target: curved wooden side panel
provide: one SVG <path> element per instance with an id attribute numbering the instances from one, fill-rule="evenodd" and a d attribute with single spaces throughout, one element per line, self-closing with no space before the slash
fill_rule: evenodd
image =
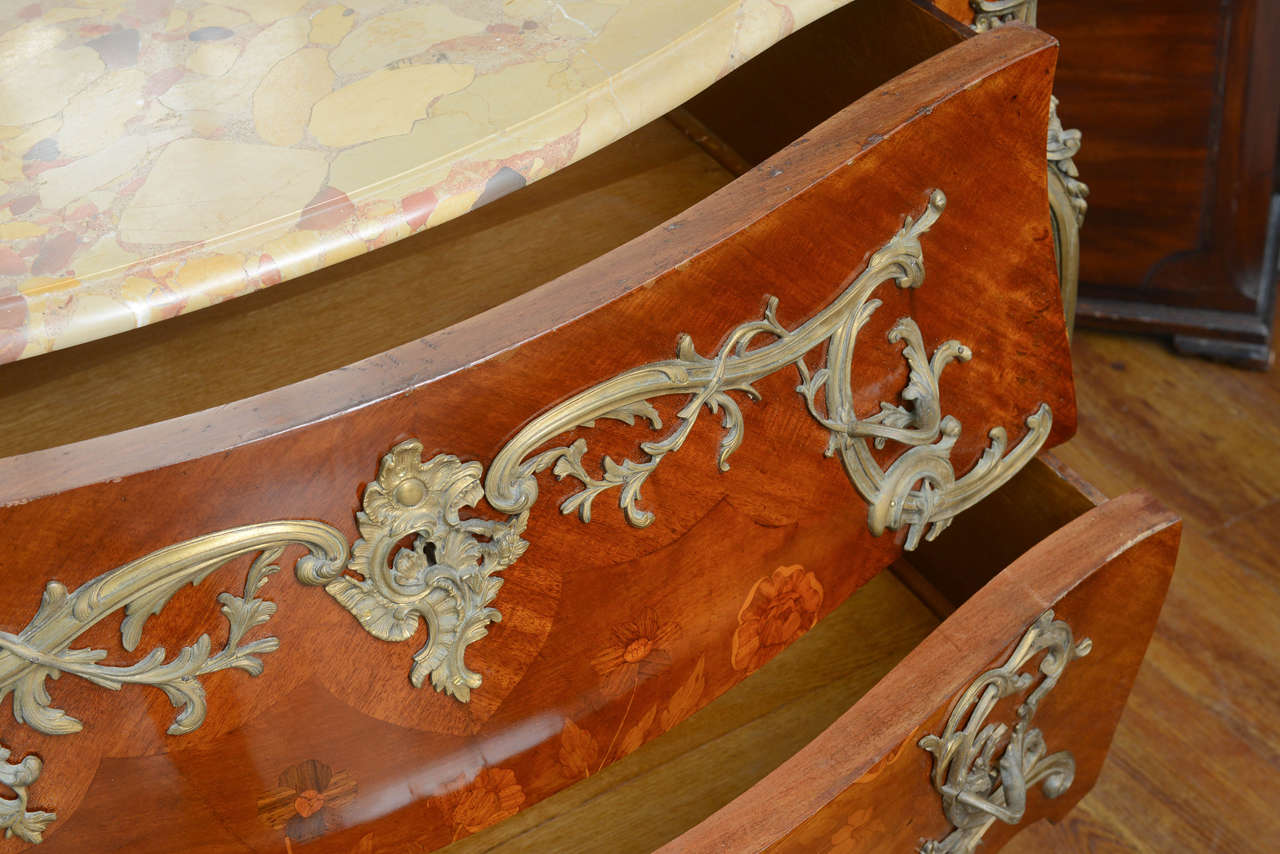
<path id="1" fill-rule="evenodd" d="M 997 850 L 1019 829 L 1042 818 L 1059 819 L 1093 787 L 1156 622 L 1173 569 L 1181 523 L 1151 497 L 1137 492 L 1108 502 L 1078 518 L 1027 552 L 963 605 L 851 709 L 809 745 L 742 796 L 662 849 L 666 851 L 803 852 L 924 851 L 935 853 Z M 934 753 L 953 759 L 936 782 Z M 945 812 L 943 790 L 968 799 Z M 957 832 L 956 816 L 970 831 Z M 992 804 L 995 817 L 977 803 Z M 1007 748 L 1015 738 L 1022 752 Z"/>
<path id="2" fill-rule="evenodd" d="M 942 484 L 955 508 L 976 497 L 965 474 L 995 470 L 1004 453 L 1069 436 L 1075 417 L 1065 333 L 1057 301 L 1042 154 L 1054 44 L 1036 31 L 1010 27 L 963 44 L 893 81 L 684 216 L 566 277 L 472 320 L 350 368 L 222 409 L 0 463 L 0 688 L 6 695 L 0 744 L 44 762 L 37 779 L 23 784 L 24 811 L 53 813 L 41 851 L 206 849 L 210 851 L 428 851 L 496 822 L 586 776 L 675 725 L 772 657 L 888 563 L 944 504 L 923 482 Z M 871 270 L 885 272 L 838 323 L 822 320 Z M 946 212 L 922 233 L 937 188 L 947 193 Z M 613 407 L 576 405 L 603 388 Z M 642 498 L 629 473 L 651 463 Z M 509 469 L 497 464 L 514 443 L 527 442 Z M 599 493 L 588 524 L 575 515 Z M 628 514 L 628 496 L 654 519 Z M 645 393 L 617 392 L 622 377 Z"/>

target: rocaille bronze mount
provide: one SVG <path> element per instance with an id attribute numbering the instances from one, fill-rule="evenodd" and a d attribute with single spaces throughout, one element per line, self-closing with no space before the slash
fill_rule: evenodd
<path id="1" fill-rule="evenodd" d="M 1072 328 L 1076 311 L 1079 270 L 1079 234 L 1087 212 L 1088 186 L 1079 179 L 1079 173 L 1073 158 L 1080 152 L 1082 133 L 1077 129 L 1064 129 L 1058 115 L 1058 99 L 1051 96 L 1047 141 L 1048 185 L 1055 250 L 1058 265 L 1061 296 L 1069 334 Z M 1014 21 L 1036 26 L 1038 0 L 969 0 L 974 14 L 973 29 L 978 32 L 984 32 Z"/>
<path id="2" fill-rule="evenodd" d="M 956 700 L 942 735 L 926 735 L 918 744 L 935 758 L 931 781 L 941 797 L 943 810 L 954 828 L 944 839 L 925 842 L 920 854 L 974 854 L 987 830 L 997 821 L 1017 825 L 1025 814 L 1027 793 L 1039 782 L 1046 797 L 1053 798 L 1063 794 L 1074 781 L 1075 761 L 1069 750 L 1048 754 L 1043 732 L 1030 725 L 1040 702 L 1054 688 L 1069 662 L 1089 654 L 1093 644 L 1087 638 L 1076 643 L 1068 623 L 1054 619 L 1054 611 L 1046 611 L 1028 628 L 1004 664 L 980 675 Z M 1040 653 L 1039 682 L 1015 711 L 1017 720 L 1011 729 L 1003 723 L 986 722 L 999 700 L 1028 689 L 1037 677 L 1021 670 Z"/>
<path id="3" fill-rule="evenodd" d="M 746 434 L 738 397 L 758 398 L 753 382 L 792 366 L 798 373 L 797 391 L 813 418 L 830 432 L 825 454 L 839 456 L 848 477 L 868 505 L 868 526 L 875 535 L 905 528 L 907 550 L 942 531 L 954 516 L 995 490 L 1031 459 L 1048 436 L 1053 416 L 1045 403 L 1026 418 L 1027 433 L 1011 450 L 1003 427 L 989 430 L 989 444 L 972 470 L 958 478 L 949 459 L 962 425 L 943 411 L 937 378 L 949 363 L 971 359 L 969 348 L 951 339 L 928 354 L 916 321 L 904 316 L 891 329 L 888 340 L 902 344 L 910 378 L 897 403 L 884 403 L 866 418 L 855 415 L 851 375 L 857 335 L 881 303 L 870 295 L 888 281 L 903 289 L 921 287 L 925 274 L 921 238 L 943 212 L 946 196 L 933 189 L 919 218 L 909 217 L 836 299 L 794 330 L 776 319 L 777 299 L 768 297 L 763 318 L 739 324 L 714 356 L 700 356 L 688 336 L 679 337 L 675 358 L 634 368 L 589 389 L 535 418 L 496 454 L 482 483 L 483 466 L 444 453 L 423 461 L 421 442 L 403 441 L 383 457 L 376 479 L 366 486 L 357 522 L 361 537 L 351 546 L 335 526 L 311 520 L 270 521 L 211 533 L 156 551 L 97 577 L 73 591 L 52 579 L 31 622 L 15 633 L 0 631 L 0 699 L 12 694 L 15 719 L 46 734 L 70 734 L 82 729 L 79 720 L 52 706 L 45 680 L 69 673 L 113 691 L 125 684 L 149 685 L 163 692 L 179 711 L 168 732 L 176 736 L 196 729 L 207 715 L 202 676 L 232 667 L 257 676 L 264 666 L 259 656 L 279 648 L 278 638 L 247 636 L 268 621 L 277 606 L 259 596 L 289 544 L 309 550 L 294 563 L 294 576 L 305 585 L 321 587 L 374 637 L 393 642 L 411 639 L 425 621 L 428 641 L 414 656 L 409 678 L 467 702 L 482 677 L 465 666 L 465 652 L 500 615 L 491 605 L 502 583 L 501 575 L 530 545 L 523 537 L 538 496 L 537 474 L 547 471 L 582 484 L 559 508 L 589 523 L 595 498 L 616 487 L 621 511 L 632 526 L 643 527 L 654 517 L 640 505 L 642 485 L 666 457 L 680 449 L 704 410 L 720 417 L 723 430 L 717 462 L 722 471 Z M 135 650 L 144 624 L 185 584 L 198 583 L 234 559 L 256 553 L 241 593 L 223 592 L 217 596 L 230 629 L 226 644 L 215 652 L 207 633 L 170 658 L 161 646 L 127 665 L 104 664 L 105 650 L 70 647 L 84 631 L 120 610 L 122 647 Z M 606 418 L 664 428 L 652 399 L 688 394 L 673 429 L 661 438 L 641 443 L 642 460 L 601 458 L 598 468 L 588 464 L 585 439 L 534 453 L 557 436 Z M 54 814 L 26 811 L 26 789 L 40 773 L 38 759 L 0 765 L 0 778 L 19 798 L 0 800 L 0 828 L 34 843 Z M 891 442 L 908 449 L 883 468 L 872 453 Z M 482 498 L 505 519 L 462 518 Z M 812 370 L 804 357 L 822 346 L 822 366 Z"/>

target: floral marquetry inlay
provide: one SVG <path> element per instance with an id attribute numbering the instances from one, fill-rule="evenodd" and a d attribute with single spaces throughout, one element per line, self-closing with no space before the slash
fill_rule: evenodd
<path id="1" fill-rule="evenodd" d="M 409 678 L 466 701 L 482 679 L 464 663 L 467 646 L 484 637 L 500 613 L 492 606 L 506 570 L 529 548 L 523 535 L 538 494 L 538 475 L 546 470 L 582 486 L 560 505 L 588 522 L 594 499 L 611 492 L 632 525 L 647 526 L 654 514 L 641 506 L 641 487 L 667 457 L 681 449 L 704 412 L 720 417 L 722 432 L 716 462 L 721 470 L 746 437 L 741 401 L 759 397 L 753 383 L 783 369 L 797 372 L 796 390 L 813 418 L 829 432 L 826 455 L 839 457 L 852 484 L 868 504 L 867 524 L 874 535 L 905 528 L 907 549 L 943 530 L 954 516 L 1000 486 L 1031 458 L 1048 436 L 1052 418 L 1046 404 L 1026 418 L 1026 435 L 1011 449 L 1003 426 L 989 429 L 989 445 L 971 470 L 959 477 L 949 461 L 962 425 L 943 411 L 938 377 L 948 365 L 972 358 L 968 347 L 949 339 L 927 352 L 922 332 L 911 317 L 900 318 L 889 333 L 909 367 L 909 381 L 896 402 L 883 402 L 869 415 L 858 416 L 851 376 L 857 335 L 880 304 L 871 294 L 886 282 L 910 290 L 924 284 L 923 237 L 945 209 L 945 194 L 933 189 L 920 216 L 910 217 L 833 301 L 801 325 L 789 330 L 776 319 L 777 299 L 768 298 L 763 319 L 746 321 L 732 330 L 716 355 L 704 356 L 682 335 L 675 358 L 630 369 L 540 414 L 497 452 L 486 475 L 481 463 L 441 453 L 424 460 L 421 441 L 403 441 L 383 457 L 375 480 L 366 486 L 357 520 L 361 536 L 349 550 L 345 536 L 329 524 L 304 520 L 261 523 L 209 534 L 152 553 L 71 590 L 52 580 L 30 624 L 16 633 L 0 631 L 0 698 L 12 694 L 16 720 L 51 734 L 78 731 L 79 721 L 51 705 L 44 680 L 67 672 L 113 690 L 131 682 L 161 689 L 180 710 L 170 732 L 177 735 L 200 726 L 206 712 L 201 676 L 226 668 L 261 673 L 261 655 L 277 648 L 276 638 L 249 636 L 270 619 L 276 605 L 259 595 L 287 544 L 302 544 L 312 551 L 294 566 L 298 581 L 324 589 L 374 637 L 391 642 L 407 641 L 426 623 L 426 643 L 414 656 Z M 105 650 L 70 648 L 81 632 L 120 611 L 123 648 L 133 651 L 148 617 L 162 610 L 179 587 L 205 579 L 232 559 L 257 552 L 241 595 L 225 592 L 218 597 L 231 630 L 225 648 L 215 651 L 207 634 L 169 659 L 162 647 L 127 665 L 104 664 Z M 758 584 L 744 603 L 735 639 L 734 666 L 750 670 L 812 625 L 823 591 L 810 574 L 788 566 Z M 680 629 L 646 616 L 615 631 L 615 643 L 596 658 L 606 692 L 624 691 L 668 662 L 667 644 Z M 688 396 L 667 435 L 640 444 L 640 459 L 589 461 L 586 439 L 554 445 L 564 433 L 609 419 L 664 428 L 651 399 L 672 395 Z M 905 449 L 886 466 L 875 452 L 893 445 Z M 486 518 L 477 508 L 482 499 L 505 518 Z M 817 348 L 825 354 L 816 370 L 805 358 Z"/>
<path id="2" fill-rule="evenodd" d="M 751 589 L 738 615 L 738 625 L 732 640 L 732 663 L 734 668 L 753 672 L 816 625 L 824 594 L 822 586 L 815 574 L 798 565 L 780 567 L 771 574 L 758 580 Z"/>
<path id="3" fill-rule="evenodd" d="M 660 619 L 653 611 L 646 611 L 637 618 L 614 628 L 612 641 L 592 660 L 594 667 L 601 680 L 601 690 L 607 696 L 613 697 L 623 694 L 671 665 L 670 645 L 680 636 L 681 630 L 679 623 Z"/>
<path id="4" fill-rule="evenodd" d="M 506 768 L 483 768 L 468 784 L 441 797 L 438 802 L 453 830 L 453 839 L 457 839 L 484 829 L 516 814 L 525 803 L 526 795 L 516 776 L 515 772 Z"/>
<path id="5" fill-rule="evenodd" d="M 353 801 L 357 793 L 357 784 L 350 774 L 340 770 L 336 771 L 328 765 L 315 759 L 310 759 L 289 767 L 280 773 L 276 788 L 262 795 L 258 801 L 258 813 L 265 823 L 283 832 L 292 841 L 303 842 L 320 837 L 337 824 L 336 813 L 341 807 Z"/>
<path id="6" fill-rule="evenodd" d="M 568 780 L 584 779 L 601 770 L 607 765 L 632 753 L 649 740 L 670 730 L 702 706 L 707 687 L 707 656 L 702 654 L 681 676 L 678 672 L 673 678 L 681 679 L 678 687 L 652 701 L 640 703 L 636 699 L 641 683 L 633 680 L 627 693 L 606 698 L 623 704 L 623 713 L 615 726 L 598 729 L 595 722 L 576 722 L 566 718 L 559 738 L 557 758 L 561 774 Z"/>
<path id="7" fill-rule="evenodd" d="M 221 670 L 261 674 L 265 655 L 304 638 L 277 638 L 263 633 L 278 606 L 266 594 L 291 545 L 307 549 L 292 565 L 298 583 L 321 588 L 377 641 L 422 643 L 405 668 L 412 687 L 427 685 L 466 703 L 483 678 L 467 666 L 466 653 L 502 617 L 497 607 L 504 576 L 531 545 L 525 536 L 546 473 L 572 483 L 559 509 L 589 524 L 597 498 L 611 498 L 631 526 L 644 527 L 655 518 L 641 496 L 646 479 L 678 468 L 668 460 L 709 415 L 718 421 L 719 446 L 712 463 L 721 471 L 748 437 L 744 408 L 760 397 L 756 383 L 781 371 L 794 377 L 792 406 L 804 409 L 827 435 L 810 453 L 835 457 L 866 506 L 866 527 L 873 536 L 900 530 L 906 550 L 942 532 L 954 517 L 1001 486 L 1031 459 L 1048 437 L 1053 417 L 1046 403 L 1022 417 L 1026 429 L 1015 444 L 1000 424 L 987 429 L 987 446 L 969 470 L 958 474 L 950 457 L 963 428 L 942 399 L 940 374 L 974 357 L 962 342 L 944 339 L 930 347 L 913 317 L 899 317 L 886 336 L 907 366 L 907 385 L 890 400 L 867 401 L 855 380 L 855 347 L 859 334 L 882 302 L 872 296 L 882 285 L 914 290 L 925 283 L 924 237 L 946 208 L 945 194 L 933 189 L 826 306 L 791 327 L 778 320 L 778 299 L 765 296 L 763 315 L 728 329 L 717 350 L 704 355 L 687 334 L 678 337 L 674 357 L 625 370 L 536 415 L 495 453 L 488 467 L 443 452 L 427 456 L 422 442 L 412 438 L 390 448 L 362 492 L 355 543 L 331 523 L 304 519 L 262 522 L 205 534 L 145 555 L 71 589 L 52 579 L 26 627 L 0 630 L 0 699 L 10 695 L 16 721 L 52 735 L 75 733 L 82 723 L 54 705 L 46 683 L 66 673 L 112 691 L 130 683 L 160 690 L 178 710 L 168 733 L 179 736 L 200 726 L 208 710 L 203 677 Z M 581 721 L 563 725 L 557 765 L 568 779 L 586 776 L 671 728 L 699 707 L 719 664 L 699 656 L 668 696 L 653 696 L 645 685 L 664 682 L 689 628 L 666 613 L 647 609 L 607 629 L 588 665 L 597 678 L 593 701 L 603 706 L 627 697 L 623 716 L 599 732 Z M 751 673 L 814 626 L 824 599 L 823 582 L 802 566 L 787 564 L 747 588 L 735 620 L 728 613 L 721 681 Z M 119 617 L 121 646 L 130 653 L 141 643 L 143 626 L 185 585 L 198 584 L 251 555 L 242 586 L 216 594 L 228 631 L 219 649 L 205 633 L 170 656 L 163 646 L 114 664 L 108 650 L 73 645 L 103 619 Z M 489 769 L 449 797 L 447 814 L 457 834 L 470 833 L 519 809 L 525 791 L 509 770 Z M 316 780 L 270 809 L 275 821 L 303 829 L 349 794 L 340 772 L 324 773 L 318 764 L 296 774 Z M 655 435 L 621 460 L 593 452 L 584 434 L 604 420 L 646 425 Z M 7 828 L 36 836 L 53 814 L 26 812 L 24 796 L 0 802 Z M 39 769 L 26 760 L 4 771 L 26 787 Z M 674 396 L 682 403 L 666 427 L 653 400 Z M 376 654 L 353 640 L 354 659 Z M 785 459 L 769 475 L 786 475 Z"/>

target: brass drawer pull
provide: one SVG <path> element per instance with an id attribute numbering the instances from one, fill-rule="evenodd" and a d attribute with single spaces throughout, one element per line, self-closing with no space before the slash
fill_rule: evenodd
<path id="1" fill-rule="evenodd" d="M 1038 0 L 970 0 L 970 6 L 974 13 L 973 29 L 978 32 L 984 32 L 1006 23 L 1017 21 L 1035 26 Z"/>
<path id="2" fill-rule="evenodd" d="M 12 692 L 14 718 L 45 734 L 60 735 L 81 731 L 82 722 L 53 706 L 44 681 L 68 673 L 114 691 L 126 684 L 150 685 L 162 691 L 180 711 L 168 731 L 172 736 L 191 732 L 203 723 L 207 710 L 201 676 L 232 667 L 257 675 L 263 670 L 259 655 L 278 649 L 278 639 L 266 637 L 244 642 L 247 631 L 268 621 L 276 606 L 256 595 L 278 567 L 275 562 L 288 544 L 304 545 L 311 551 L 294 565 L 298 579 L 309 586 L 327 583 L 342 571 L 347 554 L 346 538 L 332 526 L 310 521 L 277 521 L 244 526 L 198 537 L 160 550 L 101 575 L 69 593 L 59 581 L 47 582 L 38 611 L 26 627 L 16 634 L 0 631 L 0 700 Z M 260 551 L 248 573 L 242 597 L 224 591 L 217 597 L 230 627 L 225 647 L 214 654 L 207 633 L 167 662 L 165 649 L 159 646 L 130 666 L 103 665 L 106 650 L 69 648 L 80 635 L 111 614 L 123 610 L 121 644 L 128 652 L 137 648 L 146 619 L 160 612 L 181 586 L 198 583 L 235 558 Z"/>
<path id="3" fill-rule="evenodd" d="M 1044 612 L 1023 636 L 1004 665 L 981 674 L 958 699 L 941 736 L 930 734 L 921 739 L 918 745 L 934 756 L 932 783 L 941 796 L 943 810 L 955 829 L 940 841 L 927 841 L 920 854 L 972 854 L 988 828 L 997 820 L 1013 825 L 1023 820 L 1027 790 L 1042 781 L 1045 796 L 1055 798 L 1067 790 L 1074 780 L 1075 760 L 1069 750 L 1048 754 L 1043 732 L 1030 725 L 1040 701 L 1052 690 L 1069 662 L 1090 652 L 1093 643 L 1087 638 L 1075 643 L 1070 625 L 1055 618 L 1052 610 Z M 1011 732 L 1004 723 L 985 723 L 998 700 L 1027 689 L 1035 677 L 1020 670 L 1042 651 L 1039 672 L 1043 678 L 1016 711 L 1018 719 Z M 995 754 L 1004 741 L 1004 749 L 997 759 Z"/>
<path id="4" fill-rule="evenodd" d="M 216 532 L 173 545 L 101 575 L 72 592 L 50 580 L 34 619 L 17 634 L 0 632 L 0 698 L 13 693 L 15 719 L 49 735 L 77 732 L 80 722 L 50 705 L 45 679 L 67 672 L 114 690 L 129 682 L 160 688 L 181 711 L 168 731 L 176 736 L 197 728 L 207 713 L 200 676 L 229 667 L 260 673 L 258 655 L 278 648 L 274 637 L 241 643 L 248 629 L 265 623 L 276 606 L 256 597 L 286 544 L 302 544 L 312 551 L 294 567 L 300 582 L 323 587 L 375 637 L 392 642 L 410 638 L 424 619 L 429 628 L 427 645 L 415 655 L 410 680 L 420 688 L 429 676 L 434 687 L 465 702 L 482 679 L 464 665 L 465 648 L 501 615 L 490 606 L 502 581 L 497 574 L 515 562 L 529 545 L 521 536 L 538 493 L 536 474 L 549 468 L 584 485 L 560 506 L 588 521 L 595 496 L 619 486 L 619 505 L 632 525 L 647 525 L 653 515 L 637 506 L 642 483 L 668 453 L 680 449 L 704 407 L 723 418 L 720 468 L 743 439 L 742 413 L 730 390 L 754 396 L 753 382 L 794 364 L 800 378 L 798 390 L 813 417 L 831 432 L 826 454 L 839 454 L 849 478 L 869 505 L 868 526 L 874 534 L 907 527 L 906 549 L 940 532 L 954 516 L 1000 486 L 1031 458 L 1047 438 L 1053 417 L 1045 403 L 1027 419 L 1028 434 L 1009 452 L 1003 427 L 990 430 L 990 444 L 972 470 L 957 480 L 948 456 L 961 430 L 958 420 L 942 413 L 937 377 L 949 362 L 971 358 L 970 349 L 955 341 L 944 341 L 929 358 L 915 320 L 901 317 L 888 336 L 901 343 L 911 374 L 900 404 L 881 403 L 879 411 L 862 419 L 855 414 L 850 374 L 857 334 L 881 302 L 869 298 L 875 289 L 891 279 L 899 288 L 917 288 L 925 278 L 921 237 L 945 209 L 945 194 L 935 189 L 919 219 L 910 218 L 833 303 L 793 331 L 779 325 L 771 297 L 763 319 L 740 324 L 714 359 L 700 356 L 683 336 L 676 359 L 631 369 L 538 416 L 498 453 L 481 489 L 482 465 L 441 454 L 424 463 L 419 441 L 403 442 L 383 457 L 377 479 L 367 485 L 358 522 L 362 537 L 350 551 L 340 531 L 319 521 L 275 521 Z M 261 551 L 249 572 L 243 595 L 219 594 L 232 631 L 225 649 L 213 653 L 207 634 L 168 662 L 161 647 L 128 666 L 99 665 L 105 651 L 68 649 L 77 636 L 110 614 L 123 608 L 122 645 L 132 652 L 147 618 L 160 611 L 181 585 L 199 582 L 233 558 Z M 641 444 L 645 461 L 603 459 L 603 477 L 592 476 L 584 465 L 585 440 L 529 456 L 553 436 L 603 417 L 630 421 L 638 416 L 662 427 L 650 398 L 685 392 L 694 396 L 679 413 L 680 425 L 664 439 Z M 505 521 L 459 518 L 459 510 L 482 499 L 509 516 Z M 884 469 L 871 452 L 891 440 L 910 448 Z M 812 372 L 803 357 L 824 344 L 825 365 Z M 773 343 L 747 350 L 758 335 L 773 336 Z M 413 545 L 396 550 L 396 543 L 413 534 Z"/>
<path id="5" fill-rule="evenodd" d="M 1079 270 L 1079 236 L 1088 208 L 1089 187 L 1079 179 L 1078 169 L 1073 159 L 1080 151 L 1082 135 L 1079 129 L 1064 129 L 1057 112 L 1059 102 L 1056 96 L 1051 96 L 1047 139 L 1048 183 L 1051 219 L 1062 301 L 1069 335 L 1072 329 L 1076 312 Z M 1036 27 L 1038 0 L 969 0 L 974 14 L 972 30 L 984 32 L 1015 21 Z"/>
<path id="6" fill-rule="evenodd" d="M 852 483 L 868 504 L 868 526 L 874 534 L 907 528 L 906 549 L 936 535 L 960 512 L 1000 486 L 1033 457 L 1048 436 L 1052 418 L 1047 404 L 1025 419 L 1029 431 L 1010 451 L 1003 427 L 989 430 L 990 444 L 969 473 L 957 478 L 949 460 L 961 423 L 942 411 L 937 377 L 948 363 L 972 358 L 969 349 L 955 340 L 942 342 L 929 357 L 916 321 L 901 317 L 889 333 L 889 341 L 901 344 L 911 373 L 900 404 L 881 403 L 878 412 L 860 419 L 855 413 L 851 373 L 857 334 L 881 303 L 870 295 L 888 280 L 903 289 L 920 287 L 925 275 L 921 237 L 942 214 L 946 196 L 934 189 L 919 219 L 909 218 L 834 301 L 796 329 L 788 330 L 776 320 L 777 299 L 770 297 L 763 318 L 738 325 L 715 357 L 699 356 L 688 336 L 681 336 L 676 358 L 631 369 L 538 416 L 498 452 L 481 487 L 482 465 L 442 454 L 424 462 L 419 441 L 403 441 L 383 457 L 377 478 L 366 486 L 357 522 L 362 537 L 349 549 L 345 535 L 327 523 L 302 520 L 264 522 L 212 533 L 165 548 L 105 573 L 70 592 L 58 581 L 49 581 L 31 623 L 16 634 L 0 631 L 0 699 L 12 693 L 14 718 L 46 734 L 70 734 L 83 728 L 79 720 L 52 706 L 45 680 L 68 672 L 113 691 L 128 683 L 157 687 L 180 710 L 168 733 L 179 736 L 200 726 L 208 712 L 201 676 L 233 667 L 257 676 L 264 666 L 258 656 L 279 648 L 276 637 L 245 639 L 249 631 L 267 622 L 277 606 L 258 597 L 286 546 L 298 543 L 310 551 L 295 563 L 295 575 L 304 585 L 321 586 L 373 636 L 391 643 L 410 639 L 425 620 L 428 642 L 415 656 L 409 678 L 467 702 L 482 678 L 465 666 L 465 651 L 501 614 L 490 606 L 502 582 L 499 573 L 515 562 L 530 545 L 522 537 L 538 493 L 536 474 L 550 468 L 558 478 L 575 478 L 584 488 L 563 501 L 560 510 L 589 522 L 592 502 L 601 492 L 619 487 L 619 506 L 632 526 L 646 526 L 653 515 L 637 505 L 642 484 L 666 455 L 680 449 L 704 407 L 723 419 L 718 464 L 723 471 L 745 432 L 734 390 L 755 398 L 753 383 L 791 365 L 799 372 L 798 391 L 812 416 L 830 432 L 827 456 L 839 455 Z M 199 583 L 233 559 L 255 553 L 241 596 L 227 591 L 217 596 L 231 628 L 224 649 L 214 651 L 207 633 L 169 659 L 161 646 L 129 665 L 102 665 L 106 650 L 69 648 L 83 632 L 122 609 L 121 646 L 134 651 L 147 618 L 160 612 L 182 585 Z M 605 418 L 663 426 L 650 399 L 673 394 L 693 395 L 678 414 L 679 425 L 664 439 L 641 443 L 644 461 L 603 459 L 600 478 L 587 471 L 585 440 L 532 454 L 555 436 Z M 0 802 L 5 829 L 35 834 L 52 815 L 25 812 L 23 798 Z M 885 469 L 871 452 L 890 441 L 909 447 Z M 483 497 L 507 519 L 460 518 Z M 40 770 L 29 761 L 2 771 L 25 786 Z M 824 366 L 812 371 L 804 357 L 819 345 L 825 348 Z M 771 344 L 747 349 L 759 335 L 773 337 Z"/>
<path id="7" fill-rule="evenodd" d="M 1000 486 L 1032 457 L 1048 436 L 1053 416 L 1045 403 L 1025 420 L 1030 432 L 1006 455 L 1007 433 L 998 427 L 989 431 L 990 444 L 975 467 L 958 481 L 948 459 L 961 427 L 954 417 L 942 415 L 938 378 L 947 363 L 971 359 L 970 349 L 954 340 L 943 342 L 929 358 L 918 326 L 909 316 L 900 319 L 889 334 L 890 342 L 903 342 L 911 377 L 900 398 L 911 405 L 881 403 L 879 411 L 862 419 L 855 414 L 851 376 L 856 335 L 881 303 L 869 297 L 879 286 L 891 280 L 902 290 L 921 287 L 925 272 L 921 239 L 941 214 L 947 202 L 943 191 L 934 189 L 920 218 L 907 217 L 902 228 L 870 258 L 868 265 L 833 302 L 795 330 L 787 330 L 776 319 L 777 298 L 769 297 L 763 319 L 745 322 L 732 331 L 715 358 L 699 356 L 688 336 L 680 336 L 676 358 L 635 368 L 591 388 L 533 420 L 496 454 L 485 481 L 485 497 L 497 511 L 514 514 L 528 511 L 539 497 L 536 474 L 550 468 L 559 479 L 572 478 L 584 487 L 561 503 L 561 513 L 575 512 L 589 522 L 593 499 L 608 489 L 619 488 L 619 506 L 630 524 L 640 528 L 652 522 L 653 514 L 636 506 L 644 483 L 666 455 L 680 449 L 703 409 L 721 415 L 725 432 L 719 447 L 718 466 L 726 471 L 729 457 L 743 440 L 744 428 L 740 406 L 727 392 L 736 391 L 758 398 L 752 383 L 794 364 L 801 380 L 797 388 L 814 418 L 831 432 L 826 455 L 839 454 L 853 484 L 870 506 L 867 523 L 874 534 L 907 527 L 907 550 L 945 529 L 951 518 Z M 679 426 L 664 439 L 640 444 L 646 460 L 602 458 L 603 477 L 593 476 L 582 462 L 588 449 L 584 439 L 533 455 L 534 450 L 562 433 L 606 417 L 632 423 L 637 416 L 646 419 L 655 431 L 663 426 L 651 399 L 678 393 L 693 396 L 678 414 Z M 912 447 L 885 470 L 874 460 L 868 439 L 881 449 L 887 440 Z M 825 344 L 825 366 L 811 372 L 804 358 L 809 352 Z M 748 347 L 760 334 L 774 337 L 774 342 L 748 351 Z M 825 410 L 816 403 L 820 390 L 826 393 Z"/>

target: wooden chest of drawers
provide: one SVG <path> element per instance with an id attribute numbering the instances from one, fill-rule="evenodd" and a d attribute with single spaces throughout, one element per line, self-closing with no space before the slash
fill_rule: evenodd
<path id="1" fill-rule="evenodd" d="M 462 850 L 928 850 L 993 850 L 1023 823 L 1066 811 L 1095 778 L 1163 598 L 1176 548 L 1177 521 L 1141 494 L 1102 502 L 1038 452 L 1069 437 L 1076 417 L 1046 187 L 1045 146 L 1055 42 L 1015 24 L 976 37 L 916 2 L 859 0 L 817 20 L 690 100 L 683 111 L 467 216 L 339 265 L 158 325 L 0 367 L 6 419 L 0 473 L 0 664 L 3 851 L 425 851 L 454 843 Z"/>

